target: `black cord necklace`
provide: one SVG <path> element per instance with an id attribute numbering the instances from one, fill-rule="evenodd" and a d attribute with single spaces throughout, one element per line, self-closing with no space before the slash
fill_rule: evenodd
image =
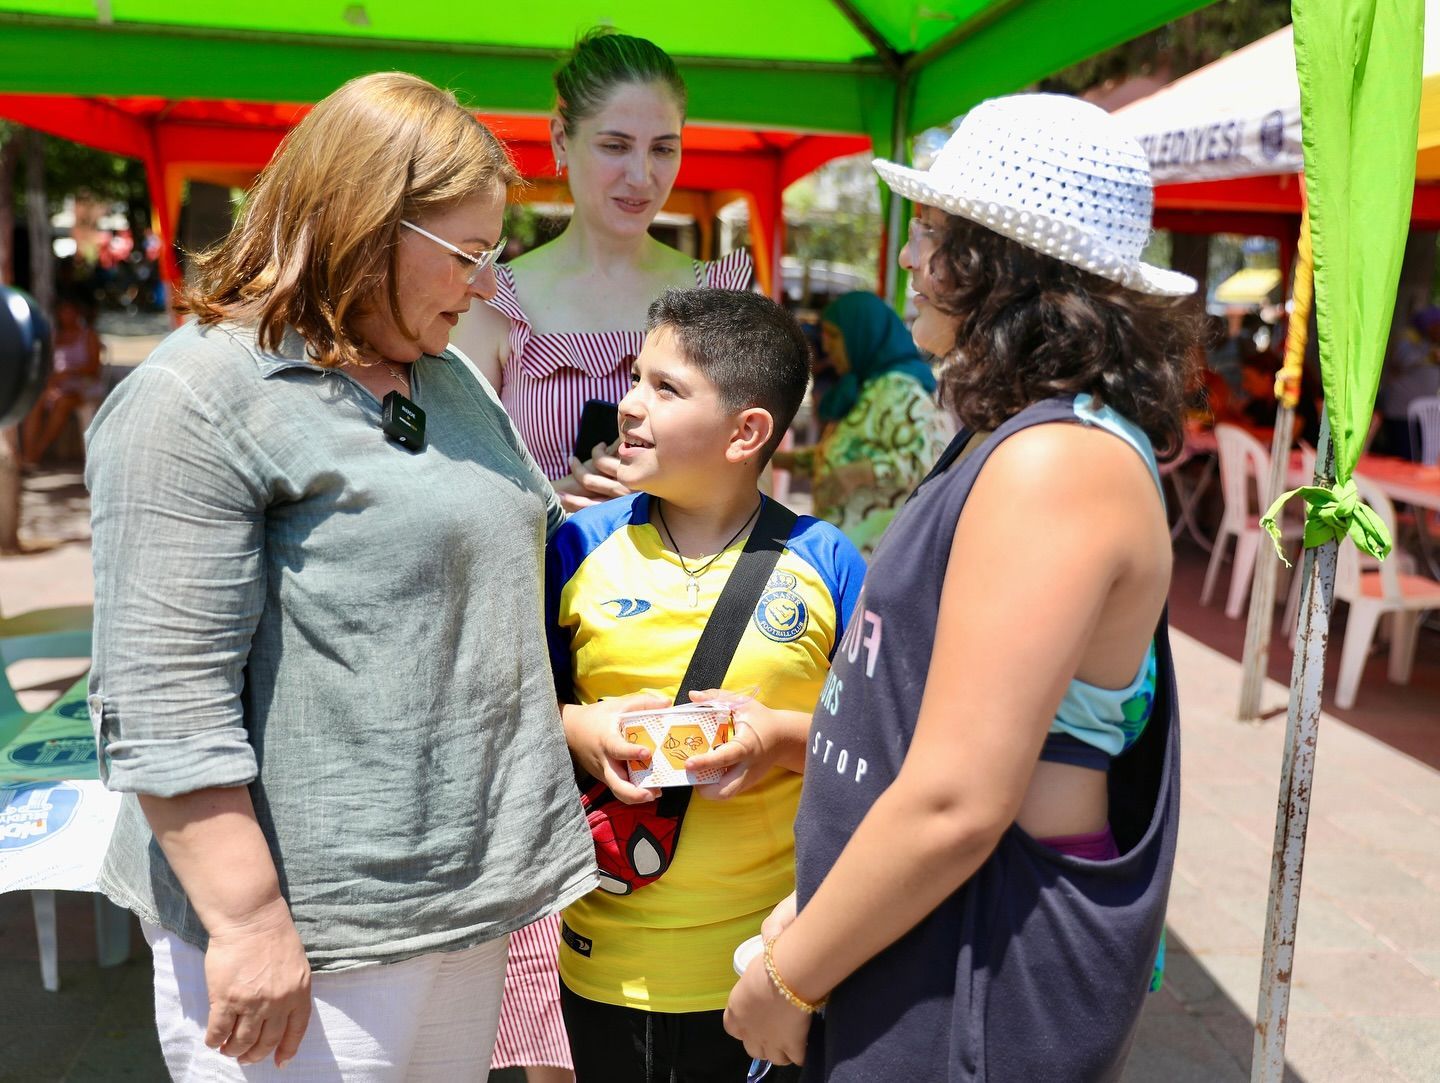
<path id="1" fill-rule="evenodd" d="M 656 503 L 657 513 L 670 545 L 688 578 L 686 586 L 688 604 L 693 608 L 698 606 L 698 586 L 697 577 L 715 563 L 754 521 L 762 507 L 765 499 L 762 495 L 759 503 L 741 526 L 719 551 L 702 565 L 692 571 L 686 564 L 684 558 L 664 517 L 663 502 L 657 498 Z"/>

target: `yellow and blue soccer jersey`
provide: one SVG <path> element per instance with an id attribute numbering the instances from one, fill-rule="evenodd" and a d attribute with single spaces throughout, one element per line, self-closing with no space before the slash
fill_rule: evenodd
<path id="1" fill-rule="evenodd" d="M 594 891 L 564 911 L 567 933 L 560 947 L 560 974 L 568 987 L 588 1000 L 671 1013 L 721 1009 L 735 980 L 731 963 L 734 947 L 755 933 L 772 907 L 794 889 L 794 822 L 802 776 L 775 767 L 758 786 L 723 803 L 696 795 L 689 805 L 672 865 L 659 880 L 627 897 Z M 565 523 L 549 542 L 546 590 L 552 664 L 561 701 L 585 704 L 646 690 L 674 698 L 711 611 L 745 543 L 738 539 L 698 577 L 698 605 L 690 606 L 687 574 L 650 522 L 651 499 L 639 494 L 583 510 Z M 726 690 L 749 692 L 770 708 L 812 712 L 863 581 L 864 561 L 851 543 L 833 525 L 804 516 L 796 524 L 731 662 L 725 683 Z"/>

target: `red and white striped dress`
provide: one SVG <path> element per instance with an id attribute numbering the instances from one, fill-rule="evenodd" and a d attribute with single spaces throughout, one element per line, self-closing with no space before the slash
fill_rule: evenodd
<path id="1" fill-rule="evenodd" d="M 509 318 L 509 357 L 504 367 L 500 398 L 528 449 L 551 480 L 566 476 L 584 402 L 593 398 L 618 403 L 631 387 L 630 363 L 643 346 L 644 331 L 536 333 L 518 302 L 513 275 L 506 265 L 496 271 L 498 290 L 489 303 Z M 557 963 L 560 917 L 555 915 L 512 933 L 492 1068 L 539 1065 L 573 1068 L 560 1008 Z M 753 270 L 748 251 L 740 249 L 715 262 L 695 262 L 696 285 L 709 288 L 749 289 Z"/>
<path id="2" fill-rule="evenodd" d="M 513 275 L 507 265 L 496 268 L 497 292 L 488 302 L 509 319 L 509 357 L 504 366 L 500 398 L 529 450 L 548 478 L 554 480 L 567 475 L 584 402 L 593 398 L 616 403 L 630 390 L 630 363 L 643 346 L 644 330 L 536 333 L 518 302 Z M 715 262 L 694 262 L 697 287 L 748 289 L 753 272 L 748 250 L 740 249 Z"/>

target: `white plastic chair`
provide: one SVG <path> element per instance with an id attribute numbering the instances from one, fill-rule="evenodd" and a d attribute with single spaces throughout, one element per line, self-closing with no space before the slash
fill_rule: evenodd
<path id="1" fill-rule="evenodd" d="M 1335 598 L 1350 605 L 1335 694 L 1335 705 L 1343 709 L 1352 707 L 1378 622 L 1388 614 L 1391 620 L 1388 678 L 1393 683 L 1406 685 L 1411 677 L 1420 619 L 1424 611 L 1440 609 L 1440 581 L 1402 571 L 1397 553 L 1381 563 L 1376 571 L 1364 571 L 1359 552 L 1347 538 L 1339 547 L 1335 584 Z M 1393 537 L 1395 532 L 1395 509 L 1387 496 L 1360 476 L 1354 477 L 1359 495 L 1383 521 Z"/>
<path id="2" fill-rule="evenodd" d="M 1286 609 L 1282 619 L 1282 627 L 1292 638 L 1293 646 L 1298 649 L 1298 614 L 1303 577 L 1300 573 L 1301 560 L 1297 558 Z M 1309 484 L 1315 473 L 1317 450 L 1305 442 L 1300 440 L 1301 475 L 1305 480 L 1304 484 Z M 1418 564 L 1413 554 L 1397 547 L 1387 559 L 1393 561 L 1402 575 L 1415 574 Z M 1362 573 L 1378 571 L 1381 562 L 1368 554 L 1357 553 Z M 1382 624 L 1381 629 L 1388 636 L 1388 628 Z"/>
<path id="3" fill-rule="evenodd" d="M 1428 396 L 1413 400 L 1408 407 L 1408 418 L 1413 446 L 1418 450 L 1420 462 L 1428 466 L 1440 465 L 1440 396 Z"/>
<path id="4" fill-rule="evenodd" d="M 1235 546 L 1232 574 L 1225 610 L 1227 618 L 1239 619 L 1247 599 L 1260 546 L 1268 537 L 1258 523 L 1264 508 L 1261 503 L 1270 468 L 1270 456 L 1264 446 L 1245 430 L 1230 424 L 1219 424 L 1215 426 L 1224 509 L 1202 588 L 1201 604 L 1209 604 L 1228 540 L 1234 536 Z M 1300 537 L 1303 528 L 1293 523 L 1282 524 L 1282 537 L 1289 539 Z"/>

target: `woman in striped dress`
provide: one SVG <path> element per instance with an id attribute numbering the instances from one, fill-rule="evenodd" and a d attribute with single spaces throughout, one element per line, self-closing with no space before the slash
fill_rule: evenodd
<path id="1" fill-rule="evenodd" d="M 753 273 L 747 252 L 739 251 L 711 264 L 695 261 L 649 236 L 648 229 L 670 194 L 679 169 L 686 90 L 672 60 L 650 41 L 599 29 L 586 35 L 556 75 L 557 105 L 551 127 L 557 172 L 567 172 L 575 213 L 562 235 L 497 270 L 497 292 L 463 318 L 451 339 L 491 381 L 527 447 L 570 510 L 625 493 L 605 453 L 582 465 L 572 455 L 583 404 L 594 398 L 617 404 L 631 386 L 631 362 L 641 349 L 648 306 L 666 287 L 748 288 Z M 548 920 L 514 933 L 493 1066 L 525 1065 L 530 1083 L 570 1080 L 571 1061 L 560 1012 L 556 962 L 559 922 Z"/>
<path id="2" fill-rule="evenodd" d="M 630 388 L 630 361 L 640 350 L 648 305 L 667 287 L 748 288 L 753 272 L 747 251 L 740 250 L 716 262 L 698 262 L 649 236 L 649 227 L 669 196 L 679 169 L 686 90 L 671 58 L 647 40 L 601 30 L 586 35 L 556 76 L 557 106 L 551 125 L 557 172 L 568 172 L 574 215 L 562 235 L 497 269 L 497 296 L 465 315 L 452 338 L 491 381 L 531 453 L 571 509 L 626 492 L 611 478 L 571 462 L 582 406 L 592 398 L 617 403 Z"/>

